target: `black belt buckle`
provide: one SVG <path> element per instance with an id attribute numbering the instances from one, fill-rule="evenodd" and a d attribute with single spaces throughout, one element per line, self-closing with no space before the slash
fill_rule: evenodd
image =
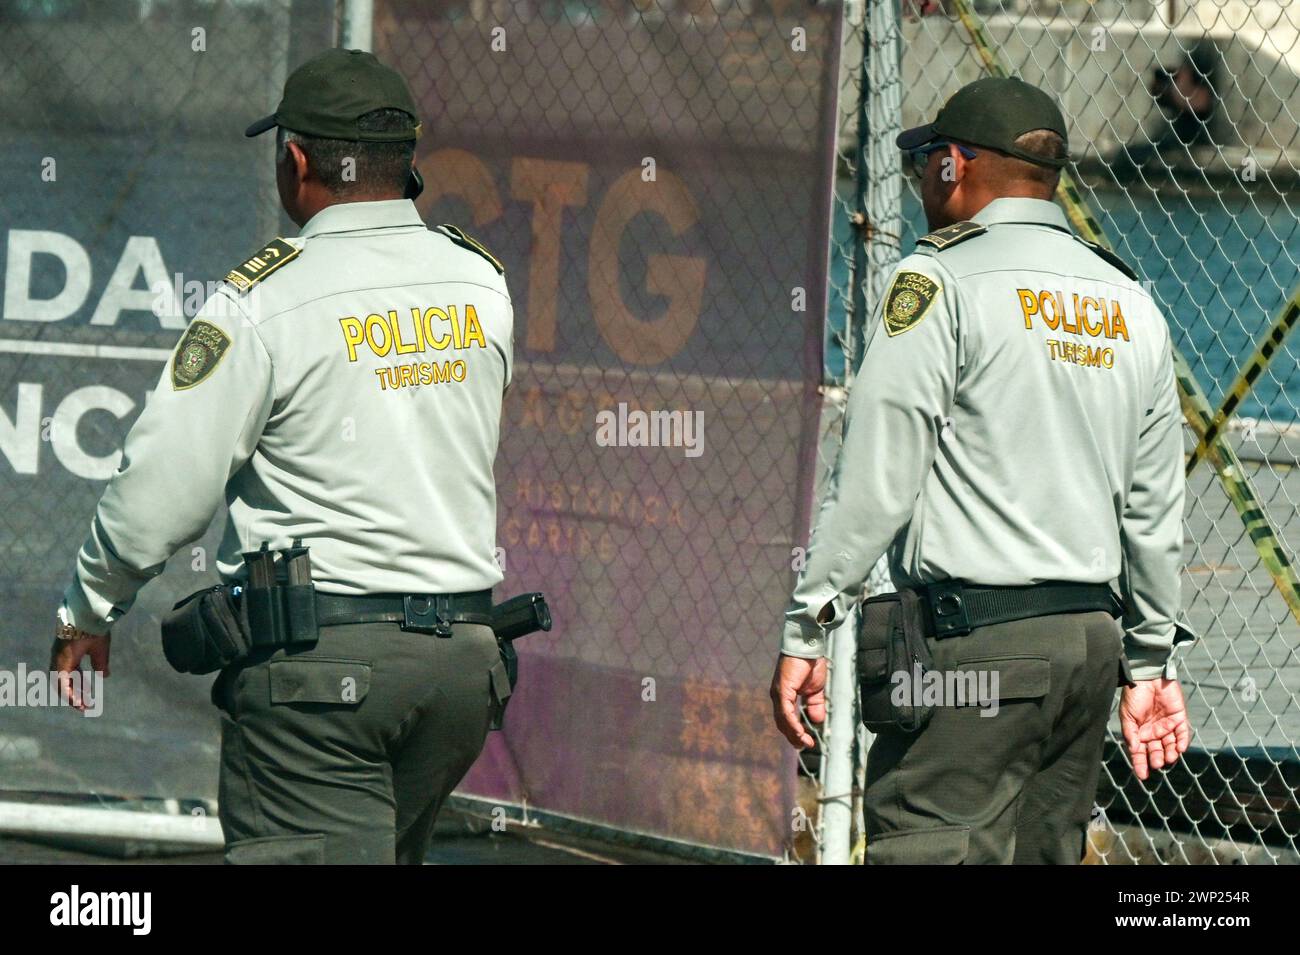
<path id="1" fill-rule="evenodd" d="M 404 631 L 432 634 L 441 638 L 447 638 L 452 636 L 450 596 L 442 595 L 408 595 L 403 597 L 403 622 L 401 628 Z"/>
<path id="2" fill-rule="evenodd" d="M 928 585 L 927 591 L 936 638 L 967 635 L 972 629 L 969 620 L 961 582 L 946 582 Z"/>

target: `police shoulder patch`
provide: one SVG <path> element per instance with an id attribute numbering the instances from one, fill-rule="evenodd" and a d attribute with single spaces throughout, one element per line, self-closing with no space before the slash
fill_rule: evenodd
<path id="1" fill-rule="evenodd" d="M 229 272 L 225 277 L 225 281 L 230 284 L 241 294 L 279 269 L 298 256 L 301 251 L 300 247 L 283 238 L 276 238 L 242 264 Z"/>
<path id="2" fill-rule="evenodd" d="M 504 267 L 482 244 L 454 225 L 448 224 L 441 224 L 436 228 L 456 244 L 483 257 L 491 264 L 498 274 L 504 275 Z"/>
<path id="3" fill-rule="evenodd" d="M 931 307 L 942 289 L 941 285 L 922 273 L 911 271 L 900 271 L 886 295 L 883 320 L 887 334 L 892 337 L 907 331 L 919 324 Z"/>
<path id="4" fill-rule="evenodd" d="M 197 318 L 190 324 L 177 346 L 173 356 L 171 368 L 171 380 L 174 391 L 185 390 L 198 384 L 212 374 L 231 345 L 231 339 L 222 329 L 211 323 Z"/>
<path id="5" fill-rule="evenodd" d="M 917 240 L 918 245 L 927 245 L 939 250 L 943 250 L 968 239 L 985 233 L 988 228 L 973 221 L 963 221 L 932 232 Z"/>

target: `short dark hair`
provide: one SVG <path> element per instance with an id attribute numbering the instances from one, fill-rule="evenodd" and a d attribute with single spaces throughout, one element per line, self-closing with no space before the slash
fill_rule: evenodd
<path id="1" fill-rule="evenodd" d="M 1063 137 L 1052 129 L 1039 129 L 1026 132 L 1016 139 L 1014 144 L 1017 149 L 1036 157 L 1057 162 L 1068 160 L 1068 147 Z M 1021 179 L 1036 183 L 1054 190 L 1059 182 L 1061 168 L 1036 164 L 1022 160 L 1016 160 Z"/>
<path id="2" fill-rule="evenodd" d="M 415 141 L 380 142 L 354 141 L 312 137 L 280 126 L 277 135 L 277 163 L 285 159 L 287 142 L 295 142 L 302 148 L 314 173 L 334 196 L 341 196 L 353 192 L 403 191 L 407 182 L 415 150 Z M 358 120 L 358 128 L 364 132 L 388 132 L 408 128 L 415 119 L 404 111 L 392 108 L 382 108 L 363 114 Z M 355 179 L 345 178 L 346 160 L 352 160 Z"/>

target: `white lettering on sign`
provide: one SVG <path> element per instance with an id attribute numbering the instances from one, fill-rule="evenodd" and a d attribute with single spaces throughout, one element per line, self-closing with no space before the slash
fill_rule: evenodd
<path id="1" fill-rule="evenodd" d="M 68 472 L 87 480 L 106 480 L 116 472 L 121 459 L 121 449 L 117 448 L 106 454 L 93 454 L 81 445 L 78 433 L 81 420 L 92 411 L 106 411 L 119 419 L 124 419 L 136 408 L 136 401 L 117 389 L 100 384 L 74 390 L 63 398 L 54 410 L 48 433 L 53 456 Z M 32 475 L 39 473 L 43 404 L 43 385 L 36 383 L 17 383 L 17 403 L 12 405 L 9 396 L 0 396 L 0 474 L 10 467 L 14 473 Z M 12 419 L 7 410 L 16 407 Z"/>
<path id="2" fill-rule="evenodd" d="M 92 300 L 93 270 L 88 252 L 75 238 L 55 231 L 10 229 L 7 236 L 2 319 L 9 321 L 56 322 L 69 319 Z M 184 329 L 186 322 L 179 301 L 172 291 L 160 291 L 159 286 L 171 287 L 169 275 L 156 239 L 151 236 L 130 236 L 97 300 L 90 319 L 92 325 L 116 325 L 123 312 L 144 311 L 155 315 L 163 328 Z M 33 265 L 38 256 L 53 257 L 61 264 L 64 275 L 62 288 L 49 297 L 34 297 L 32 287 Z"/>

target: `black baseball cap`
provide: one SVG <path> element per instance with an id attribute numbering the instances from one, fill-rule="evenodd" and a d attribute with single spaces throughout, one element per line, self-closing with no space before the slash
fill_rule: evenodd
<path id="1" fill-rule="evenodd" d="M 312 58 L 292 72 L 286 81 L 281 102 L 274 113 L 255 122 L 246 129 L 245 135 L 251 138 L 277 126 L 310 136 L 351 141 L 392 142 L 417 140 L 420 126 L 415 103 L 403 78 L 367 51 L 336 48 L 328 50 Z M 408 128 L 378 132 L 361 131 L 356 121 L 364 114 L 383 108 L 402 110 L 413 118 Z"/>
<path id="2" fill-rule="evenodd" d="M 1054 99 L 1044 91 L 1015 77 L 985 77 L 961 88 L 944 104 L 934 122 L 903 131 L 897 138 L 896 144 L 902 151 L 910 151 L 938 139 L 950 139 L 995 149 L 1036 165 L 1062 169 L 1068 161 L 1064 159 L 1048 159 L 1017 149 L 1014 141 L 1027 132 L 1044 128 L 1053 131 L 1069 142 L 1064 118 Z"/>

